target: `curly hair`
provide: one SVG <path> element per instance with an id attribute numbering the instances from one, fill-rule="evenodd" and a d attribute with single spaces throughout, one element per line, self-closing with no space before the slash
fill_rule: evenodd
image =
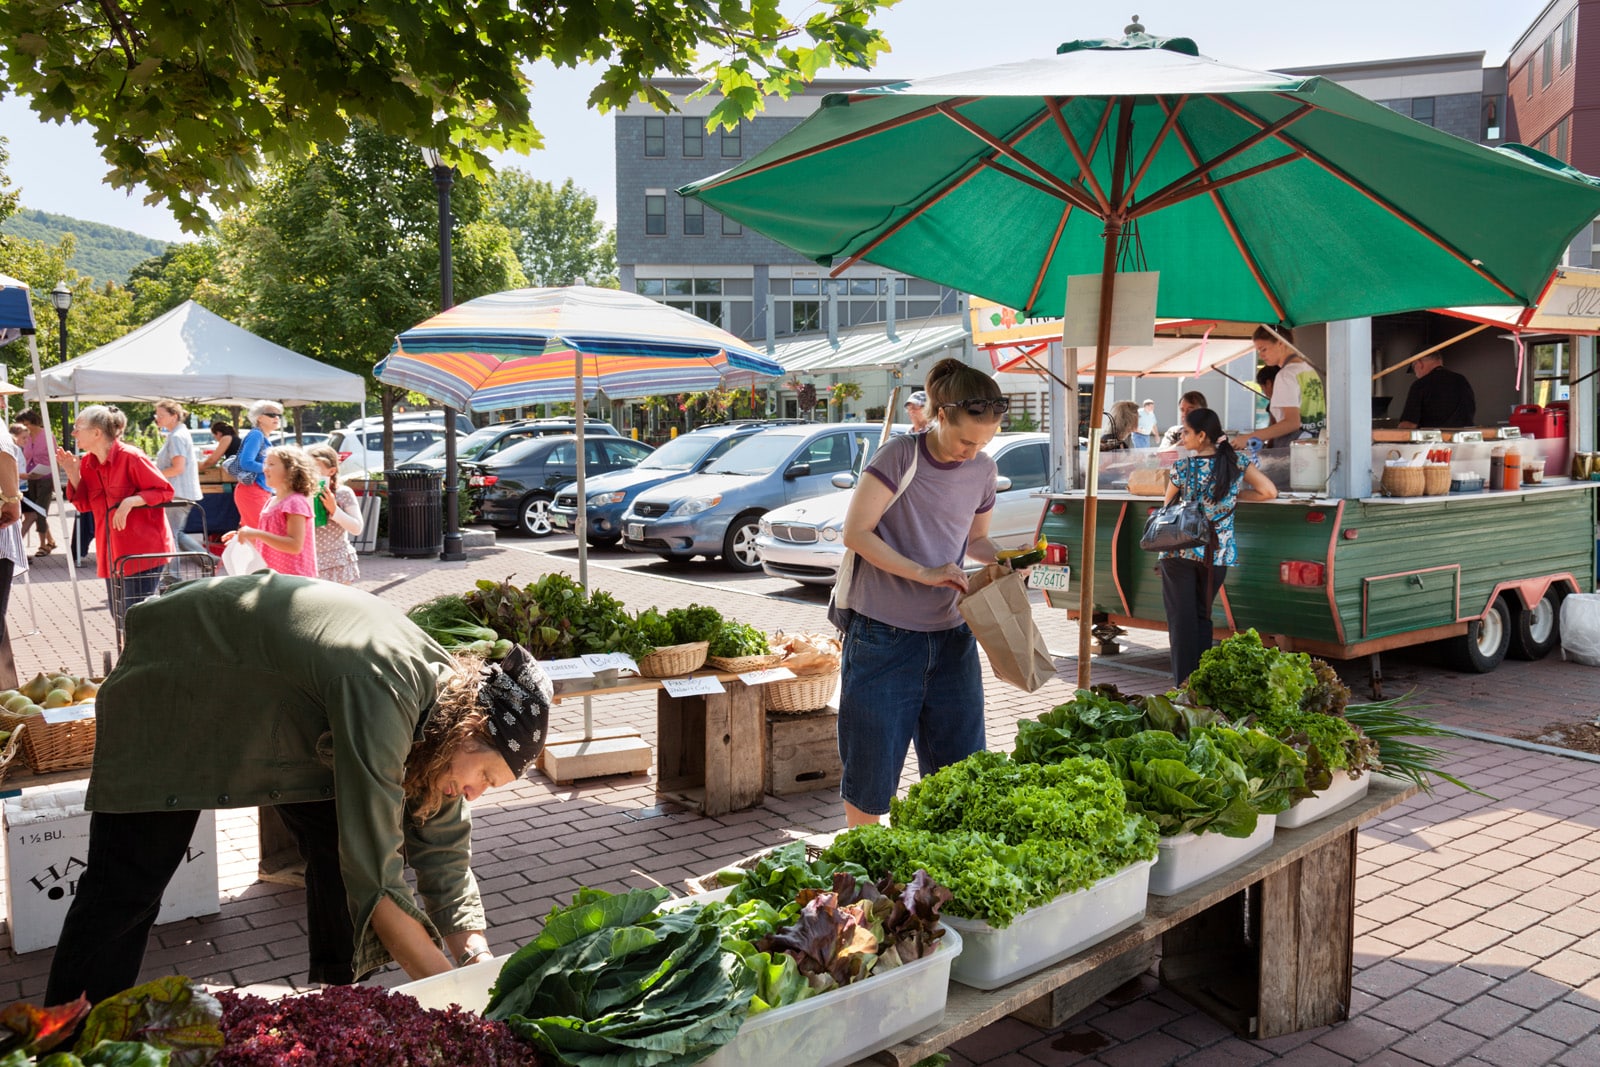
<path id="1" fill-rule="evenodd" d="M 456 656 L 456 672 L 443 686 L 423 728 L 422 738 L 414 742 L 406 759 L 403 789 L 414 819 L 420 824 L 438 813 L 445 799 L 437 783 L 455 755 L 462 750 L 494 750 L 486 728 L 487 716 L 477 699 L 482 680 L 480 659 Z"/>
<path id="2" fill-rule="evenodd" d="M 265 455 L 277 457 L 284 468 L 290 492 L 306 496 L 310 496 L 315 489 L 317 477 L 315 468 L 305 450 L 295 446 L 283 445 L 268 449 Z"/>

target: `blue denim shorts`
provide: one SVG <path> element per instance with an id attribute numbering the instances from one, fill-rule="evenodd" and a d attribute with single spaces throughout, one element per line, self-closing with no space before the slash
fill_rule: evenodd
<path id="1" fill-rule="evenodd" d="M 909 747 L 914 744 L 922 776 L 985 748 L 984 699 L 976 641 L 965 623 L 948 630 L 927 632 L 898 629 L 855 612 L 850 620 L 843 644 L 838 736 L 843 772 L 840 791 L 844 800 L 867 814 L 886 814 L 899 784 Z"/>

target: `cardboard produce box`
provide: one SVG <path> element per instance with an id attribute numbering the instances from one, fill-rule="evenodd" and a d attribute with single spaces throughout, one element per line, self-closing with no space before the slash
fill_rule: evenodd
<path id="1" fill-rule="evenodd" d="M 25 790 L 22 795 L 4 800 L 7 921 L 15 954 L 55 946 L 79 879 L 87 863 L 90 814 L 84 810 L 85 784 L 81 782 Z M 202 811 L 188 853 L 164 893 L 157 924 L 219 912 L 216 812 Z"/>

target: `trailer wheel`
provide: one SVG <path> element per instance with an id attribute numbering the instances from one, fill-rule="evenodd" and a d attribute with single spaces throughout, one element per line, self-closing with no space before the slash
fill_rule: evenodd
<path id="1" fill-rule="evenodd" d="M 1558 645 L 1560 640 L 1559 625 L 1560 607 L 1563 590 L 1553 584 L 1538 603 L 1531 609 L 1519 609 L 1515 614 L 1515 622 L 1512 629 L 1509 653 L 1513 658 L 1524 660 L 1540 660 Z"/>
<path id="2" fill-rule="evenodd" d="M 1504 659 L 1511 643 L 1512 629 L 1510 612 L 1503 598 L 1497 598 L 1483 617 L 1470 623 L 1466 634 L 1451 640 L 1448 644 L 1452 665 L 1459 671 L 1470 673 L 1487 673 L 1496 669 Z"/>

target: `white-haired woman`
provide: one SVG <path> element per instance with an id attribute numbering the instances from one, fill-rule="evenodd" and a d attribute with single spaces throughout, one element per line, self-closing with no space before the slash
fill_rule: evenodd
<path id="1" fill-rule="evenodd" d="M 283 407 L 275 401 L 263 400 L 252 405 L 248 411 L 251 428 L 245 436 L 236 460 L 239 483 L 234 488 L 234 501 L 240 516 L 240 527 L 259 527 L 262 510 L 272 498 L 272 492 L 265 482 L 264 456 L 271 444 L 267 435 L 280 429 L 283 416 Z"/>

